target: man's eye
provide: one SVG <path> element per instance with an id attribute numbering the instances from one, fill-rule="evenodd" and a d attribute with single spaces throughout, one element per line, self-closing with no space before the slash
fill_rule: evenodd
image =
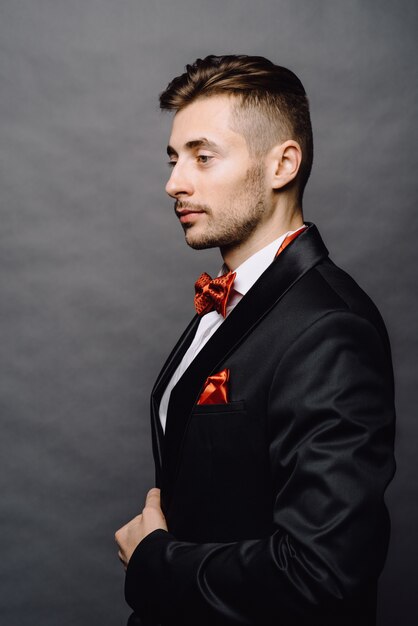
<path id="1" fill-rule="evenodd" d="M 202 154 L 198 154 L 197 157 L 198 162 L 202 164 L 208 164 L 209 162 L 213 157 L 209 155 Z"/>
<path id="2" fill-rule="evenodd" d="M 171 168 L 173 168 L 176 164 L 178 162 L 171 160 L 167 162 L 167 165 Z"/>

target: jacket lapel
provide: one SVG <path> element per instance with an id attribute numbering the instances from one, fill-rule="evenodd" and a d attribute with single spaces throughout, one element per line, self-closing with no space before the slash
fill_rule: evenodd
<path id="1" fill-rule="evenodd" d="M 164 435 L 159 416 L 159 407 L 162 395 L 170 379 L 192 341 L 196 331 L 200 318 L 196 315 L 185 330 L 167 359 L 157 379 L 151 394 L 151 417 L 152 441 L 153 451 L 156 469 L 156 486 L 160 486 L 161 479 L 162 459 L 162 451 Z"/>
<path id="2" fill-rule="evenodd" d="M 217 371 L 228 356 L 245 338 L 293 285 L 297 281 L 308 271 L 329 254 L 314 224 L 309 224 L 308 229 L 286 248 L 267 269 L 225 320 L 212 337 L 198 354 L 172 391 L 169 404 L 163 448 L 163 467 L 162 484 L 164 508 L 168 509 L 177 470 L 181 457 L 182 443 L 193 408 L 199 397 L 206 378 Z"/>
<path id="3" fill-rule="evenodd" d="M 195 315 L 183 333 L 165 362 L 157 379 L 152 390 L 152 394 L 159 402 L 166 386 L 184 354 L 191 343 L 193 339 L 200 319 L 199 316 Z"/>

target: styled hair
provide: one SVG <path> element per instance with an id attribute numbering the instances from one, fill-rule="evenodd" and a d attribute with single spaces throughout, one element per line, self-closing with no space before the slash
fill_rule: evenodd
<path id="1" fill-rule="evenodd" d="M 174 78 L 160 95 L 160 109 L 179 111 L 197 99 L 217 95 L 228 95 L 235 96 L 237 101 L 232 114 L 232 123 L 236 131 L 242 133 L 246 139 L 250 153 L 254 156 L 265 154 L 275 143 L 292 139 L 298 142 L 302 151 L 302 160 L 297 179 L 300 201 L 311 170 L 313 157 L 313 141 L 308 99 L 304 88 L 298 77 L 290 70 L 274 64 L 266 58 L 258 56 L 236 55 L 215 56 L 210 55 L 203 59 L 198 59 L 191 65 L 186 66 L 186 72 Z"/>

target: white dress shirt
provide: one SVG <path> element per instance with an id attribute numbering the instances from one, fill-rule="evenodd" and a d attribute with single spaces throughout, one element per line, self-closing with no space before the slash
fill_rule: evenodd
<path id="1" fill-rule="evenodd" d="M 226 317 L 244 296 L 272 262 L 285 238 L 305 227 L 304 225 L 295 231 L 288 231 L 250 257 L 235 270 L 236 275 L 228 302 L 226 312 Z M 159 408 L 159 415 L 162 427 L 164 431 L 166 422 L 168 406 L 172 390 L 193 360 L 223 322 L 224 318 L 221 314 L 214 310 L 202 316 L 193 340 L 167 386 L 162 397 Z M 227 273 L 228 268 L 224 265 L 217 276 Z"/>

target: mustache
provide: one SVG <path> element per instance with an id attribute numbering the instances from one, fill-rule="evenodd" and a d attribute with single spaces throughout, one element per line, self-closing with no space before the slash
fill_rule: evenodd
<path id="1" fill-rule="evenodd" d="M 197 204 L 191 202 L 179 200 L 176 200 L 174 207 L 175 212 L 182 210 L 197 211 L 201 212 L 210 213 L 210 209 L 207 205 L 203 205 Z"/>

